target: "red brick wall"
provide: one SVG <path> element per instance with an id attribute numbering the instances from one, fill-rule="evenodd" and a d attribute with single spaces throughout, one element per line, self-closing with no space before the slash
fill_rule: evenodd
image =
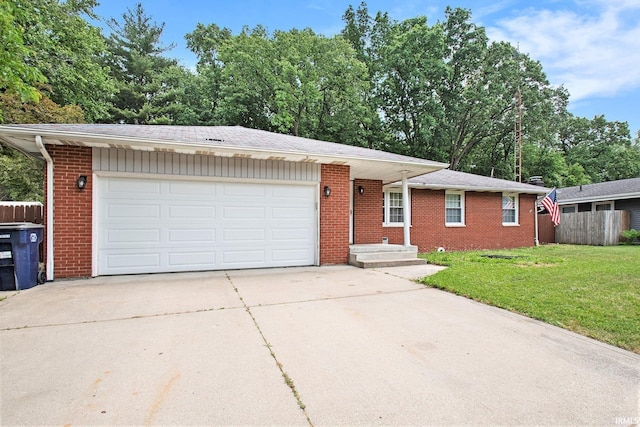
<path id="1" fill-rule="evenodd" d="M 382 243 L 382 230 L 380 226 L 383 220 L 382 207 L 383 209 L 382 196 L 382 181 L 356 179 L 354 182 L 354 219 L 354 244 Z M 363 186 L 364 192 L 361 196 L 358 191 L 359 186 Z"/>
<path id="2" fill-rule="evenodd" d="M 349 209 L 350 187 L 350 166 L 321 164 L 320 201 L 320 264 L 344 264 L 348 262 L 349 242 Z M 324 186 L 328 186 L 332 189 L 330 197 L 324 197 Z"/>
<path id="3" fill-rule="evenodd" d="M 89 277 L 92 273 L 92 150 L 88 147 L 56 146 L 48 145 L 47 149 L 53 159 L 54 169 L 54 278 L 78 277 Z M 81 175 L 86 175 L 88 180 L 85 189 L 81 191 L 76 186 L 76 180 Z"/>
<path id="4" fill-rule="evenodd" d="M 445 190 L 429 190 L 411 189 L 411 207 L 412 211 L 411 244 L 417 245 L 420 252 L 431 252 L 442 246 L 447 250 L 461 250 L 507 248 L 533 246 L 535 237 L 534 212 L 534 195 L 519 194 L 519 226 L 502 226 L 502 194 L 485 192 L 465 192 L 465 227 L 445 227 Z M 381 227 L 384 236 L 389 237 L 389 244 L 403 244 L 403 228 Z"/>

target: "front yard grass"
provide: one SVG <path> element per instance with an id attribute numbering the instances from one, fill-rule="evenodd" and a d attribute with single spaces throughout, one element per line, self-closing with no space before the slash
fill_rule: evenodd
<path id="1" fill-rule="evenodd" d="M 640 354 L 640 246 L 623 246 L 603 247 L 564 245 L 548 245 L 539 247 L 508 250 L 427 253 L 420 255 L 432 263 L 450 267 L 422 280 L 425 285 L 442 289 L 537 319 Z"/>

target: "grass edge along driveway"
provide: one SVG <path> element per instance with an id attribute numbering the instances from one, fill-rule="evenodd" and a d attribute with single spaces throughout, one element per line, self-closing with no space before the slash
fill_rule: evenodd
<path id="1" fill-rule="evenodd" d="M 546 245 L 537 247 L 503 250 L 493 250 L 458 252 L 434 252 L 420 255 L 431 263 L 450 267 L 422 280 L 423 284 L 444 290 L 537 319 L 640 354 L 640 246 L 610 246 L 606 247 L 565 245 Z"/>

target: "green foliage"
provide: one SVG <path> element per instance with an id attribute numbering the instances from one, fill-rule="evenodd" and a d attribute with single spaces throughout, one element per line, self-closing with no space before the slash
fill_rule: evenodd
<path id="1" fill-rule="evenodd" d="M 513 311 L 640 353 L 640 267 L 637 247 L 602 247 L 559 245 L 551 245 L 532 248 L 493 251 L 432 253 L 424 255 L 430 262 L 449 266 L 449 268 L 422 280 L 425 284 L 447 290 L 486 303 Z M 490 254 L 511 255 L 512 259 L 488 258 Z"/>
<path id="2" fill-rule="evenodd" d="M 603 182 L 640 176 L 640 145 L 637 140 L 632 141 L 627 123 L 614 121 L 609 123 L 603 116 L 596 116 L 592 120 L 568 115 L 559 133 L 559 144 L 567 163 L 581 165 L 591 182 Z"/>
<path id="3" fill-rule="evenodd" d="M 166 108 L 167 94 L 174 88 L 167 88 L 166 79 L 171 80 L 172 73 L 181 73 L 176 68 L 178 61 L 162 56 L 166 52 L 172 49 L 174 45 L 164 46 L 160 41 L 165 23 L 158 25 L 146 13 L 140 2 L 134 10 L 128 9 L 122 16 L 121 22 L 115 19 L 108 20 L 108 24 L 112 31 L 107 41 L 109 52 L 105 63 L 110 69 L 113 77 L 116 81 L 116 91 L 112 100 L 113 104 L 109 121 L 139 124 L 170 123 Z"/>
<path id="4" fill-rule="evenodd" d="M 43 201 L 43 163 L 7 147 L 0 146 L 0 200 L 19 201 Z"/>
<path id="5" fill-rule="evenodd" d="M 199 25 L 194 32 L 187 35 L 188 45 L 199 57 L 198 72 L 204 78 L 198 82 L 210 89 L 211 101 L 194 110 L 197 116 L 209 123 L 233 124 L 307 137 L 357 144 L 364 139 L 360 124 L 365 113 L 363 100 L 368 88 L 368 78 L 365 67 L 357 58 L 352 48 L 340 37 L 329 38 L 317 35 L 311 30 L 276 31 L 272 36 L 263 27 L 245 28 L 236 36 L 232 36 L 229 30 L 213 25 L 206 27 Z"/>
<path id="6" fill-rule="evenodd" d="M 630 229 L 631 230 L 626 230 L 621 233 L 622 235 L 625 239 L 625 244 L 636 244 L 640 243 L 640 230 Z"/>
<path id="7" fill-rule="evenodd" d="M 59 1 L 55 0 L 14 0 L 23 13 L 24 40 L 34 54 L 26 58 L 26 63 L 39 70 L 47 77 L 49 97 L 58 105 L 78 105 L 83 109 L 85 117 L 90 121 L 100 120 L 106 117 L 108 106 L 108 99 L 113 89 L 113 84 L 105 67 L 101 65 L 101 58 L 106 54 L 106 46 L 99 28 L 93 26 L 85 20 L 85 16 L 94 17 L 92 10 L 98 3 L 94 0 Z"/>
<path id="8" fill-rule="evenodd" d="M 15 93 L 22 102 L 39 100 L 39 93 L 36 88 L 37 84 L 46 82 L 46 78 L 38 68 L 32 65 L 36 53 L 33 48 L 27 45 L 24 40 L 27 11 L 23 8 L 21 0 L 2 0 L 0 4 L 0 40 L 2 40 L 2 49 L 0 49 L 0 92 Z M 0 106 L 0 121 L 2 121 L 2 111 L 4 107 Z"/>

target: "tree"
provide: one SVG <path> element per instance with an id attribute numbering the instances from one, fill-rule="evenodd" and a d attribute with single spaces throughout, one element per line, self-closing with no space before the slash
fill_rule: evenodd
<path id="1" fill-rule="evenodd" d="M 580 164 L 592 182 L 601 182 L 635 177 L 640 176 L 640 143 L 632 141 L 627 122 L 607 121 L 603 115 L 596 116 L 591 120 L 571 115 L 567 115 L 559 135 L 560 148 L 563 152 L 568 164 Z"/>
<path id="2" fill-rule="evenodd" d="M 94 17 L 93 9 L 97 4 L 95 0 L 13 0 L 23 12 L 24 41 L 34 53 L 26 58 L 27 64 L 41 71 L 47 80 L 49 96 L 57 105 L 80 105 L 88 121 L 95 121 L 105 118 L 108 111 L 108 99 L 113 89 L 113 83 L 106 68 L 100 64 L 106 50 L 106 44 L 99 28 L 92 26 L 85 20 L 83 16 Z"/>
<path id="3" fill-rule="evenodd" d="M 383 126 L 394 141 L 390 147 L 393 151 L 418 157 L 437 159 L 431 144 L 438 124 L 445 113 L 438 97 L 438 86 L 445 76 L 444 49 L 444 35 L 440 26 L 428 27 L 425 16 L 391 24 L 386 32 L 382 35 L 383 45 L 378 48 L 381 65 L 376 77 L 379 82 L 374 92 L 378 108 L 383 118 Z"/>
<path id="4" fill-rule="evenodd" d="M 24 28 L 27 14 L 18 0 L 5 0 L 0 3 L 0 38 L 3 43 L 3 47 L 0 51 L 0 64 L 2 64 L 2 72 L 0 72 L 0 92 L 14 94 L 23 102 L 39 100 L 39 93 L 36 87 L 38 83 L 44 83 L 47 79 L 38 68 L 32 65 L 35 52 L 26 45 L 24 39 Z M 3 103 L 0 107 L 0 121 L 2 121 L 3 111 Z"/>
<path id="5" fill-rule="evenodd" d="M 199 59 L 197 66 L 197 74 L 195 84 L 199 89 L 199 96 L 194 99 L 192 103 L 199 123 L 207 125 L 224 124 L 219 115 L 218 106 L 220 101 L 223 82 L 222 70 L 224 65 L 219 58 L 219 52 L 223 44 L 229 41 L 232 37 L 231 29 L 221 28 L 215 24 L 203 25 L 199 23 L 194 31 L 185 36 L 189 49 L 196 54 Z"/>
<path id="6" fill-rule="evenodd" d="M 164 53 L 172 49 L 173 45 L 163 46 L 160 40 L 164 29 L 164 23 L 157 25 L 145 12 L 142 4 L 138 3 L 134 10 L 128 9 L 122 16 L 122 20 L 118 21 L 112 18 L 107 22 L 112 31 L 107 41 L 109 49 L 106 61 L 116 82 L 116 92 L 113 98 L 113 106 L 109 121 L 140 124 L 164 122 L 163 113 L 154 104 L 154 100 L 161 90 L 163 83 L 160 77 L 167 68 L 177 65 L 177 61 L 163 56 Z"/>
<path id="7" fill-rule="evenodd" d="M 11 148 L 0 146 L 0 200 L 27 201 L 43 201 L 43 162 L 29 157 Z M 0 105 L 3 105 L 5 123 L 84 123 L 83 110 L 78 106 L 59 106 L 45 94 L 38 94 L 39 102 L 33 101 L 25 103 L 17 93 L 6 93 L 0 94 Z"/>
<path id="8" fill-rule="evenodd" d="M 199 55 L 199 74 L 207 73 L 205 82 L 212 90 L 211 120 L 218 123 L 233 124 L 314 138 L 338 141 L 349 144 L 362 144 L 363 138 L 359 124 L 363 109 L 363 98 L 367 90 L 368 80 L 365 66 L 355 57 L 355 53 L 348 43 L 339 37 L 329 38 L 317 35 L 309 29 L 303 30 L 277 31 L 271 36 L 263 27 L 245 28 L 236 37 L 216 26 L 200 27 L 187 36 L 192 50 Z"/>

